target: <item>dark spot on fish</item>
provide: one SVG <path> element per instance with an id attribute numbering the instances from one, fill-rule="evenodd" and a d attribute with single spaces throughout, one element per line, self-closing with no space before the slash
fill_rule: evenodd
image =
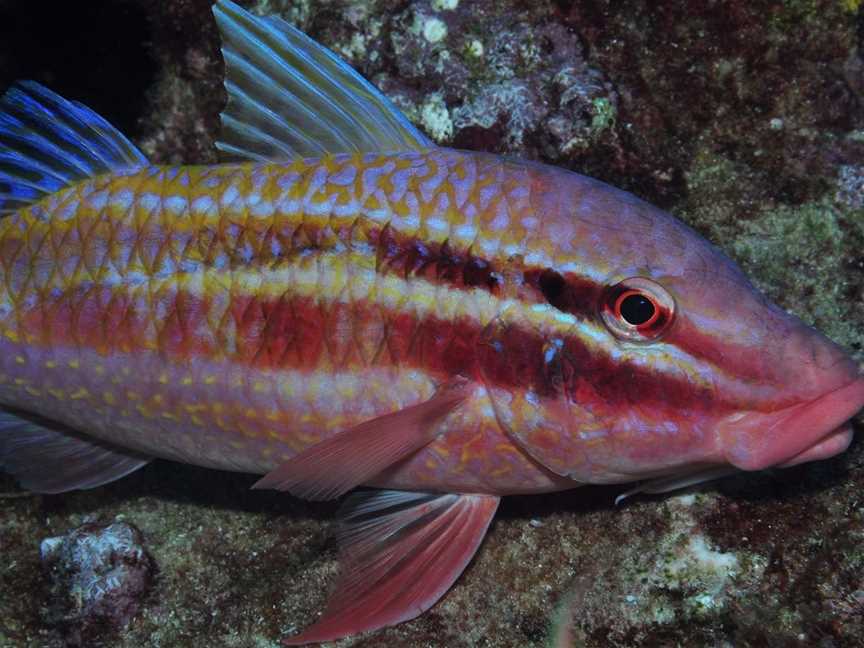
<path id="1" fill-rule="evenodd" d="M 463 268 L 463 284 L 466 286 L 477 286 L 484 287 L 490 290 L 494 289 L 498 284 L 498 279 L 493 273 L 491 265 L 483 259 L 472 257 L 465 264 Z"/>
<path id="2" fill-rule="evenodd" d="M 537 283 L 543 295 L 549 304 L 553 306 L 559 310 L 566 311 L 568 304 L 566 298 L 566 283 L 563 276 L 553 270 L 546 269 L 540 273 Z"/>
<path id="3" fill-rule="evenodd" d="M 376 266 L 379 272 L 397 274 L 406 278 L 421 277 L 434 282 L 447 283 L 457 288 L 481 287 L 493 293 L 500 282 L 500 276 L 490 261 L 472 255 L 469 250 L 461 250 L 453 247 L 447 239 L 441 242 L 419 240 L 415 237 L 400 234 L 388 225 L 381 230 L 377 237 Z"/>
<path id="4" fill-rule="evenodd" d="M 534 288 L 540 292 L 545 301 L 560 311 L 568 313 L 584 318 L 592 317 L 597 311 L 598 301 L 604 287 L 597 283 L 571 275 L 565 276 L 551 268 L 544 269 L 530 269 L 525 271 L 523 275 L 523 283 Z"/>

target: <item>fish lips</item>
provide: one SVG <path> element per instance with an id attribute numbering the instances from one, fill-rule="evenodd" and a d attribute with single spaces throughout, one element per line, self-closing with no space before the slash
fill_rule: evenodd
<path id="1" fill-rule="evenodd" d="M 774 467 L 787 467 L 810 461 L 825 459 L 845 451 L 851 442 L 853 434 L 849 419 L 864 407 L 864 376 L 859 376 L 851 382 L 810 401 L 772 412 L 757 412 L 737 413 L 725 418 L 719 425 L 719 440 L 725 460 L 740 469 L 751 471 Z"/>

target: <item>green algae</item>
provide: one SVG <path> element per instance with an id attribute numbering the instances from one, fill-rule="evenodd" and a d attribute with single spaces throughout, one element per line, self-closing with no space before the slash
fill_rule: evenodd
<path id="1" fill-rule="evenodd" d="M 797 205 L 778 204 L 759 195 L 758 182 L 730 160 L 708 155 L 699 157 L 688 176 L 690 195 L 678 214 L 716 242 L 738 261 L 757 287 L 781 306 L 827 334 L 862 360 L 864 356 L 864 275 L 860 271 L 864 246 L 864 210 L 852 208 L 837 201 L 833 190 L 816 200 Z"/>
<path id="2" fill-rule="evenodd" d="M 751 275 L 756 277 L 760 286 L 788 310 L 795 313 L 839 343 L 855 352 L 859 359 L 864 358 L 864 330 L 860 324 L 864 317 L 861 298 L 863 285 L 860 277 L 848 274 L 845 269 L 858 261 L 864 245 L 864 211 L 844 212 L 828 199 L 793 207 L 782 206 L 764 213 L 759 218 L 746 224 L 741 234 L 732 244 L 732 251 Z"/>
<path id="3" fill-rule="evenodd" d="M 452 138 L 453 132 L 453 121 L 450 114 L 443 97 L 441 93 L 433 93 L 428 95 L 420 108 L 419 122 L 423 127 L 425 132 L 437 142 L 447 142 Z"/>
<path id="4" fill-rule="evenodd" d="M 553 617 L 550 635 L 554 640 L 567 635 L 582 642 L 575 645 L 630 645 L 624 638 L 651 629 L 647 636 L 675 632 L 676 628 L 694 624 L 715 628 L 740 590 L 758 583 L 766 563 L 751 550 L 721 551 L 704 533 L 700 518 L 716 506 L 717 495 L 683 495 L 672 497 L 656 505 L 636 504 L 633 511 L 620 511 L 626 527 L 637 515 L 652 518 L 654 526 L 631 536 L 625 546 L 615 547 L 614 538 L 603 539 L 602 529 L 591 539 L 601 547 L 581 548 L 597 557 L 607 552 L 600 565 L 616 564 L 615 571 L 603 570 L 603 578 L 599 579 L 593 566 L 586 567 L 574 580 L 561 600 Z M 605 638 L 606 643 L 591 639 L 601 636 Z"/>
<path id="5" fill-rule="evenodd" d="M 617 113 L 616 109 L 612 102 L 606 97 L 597 97 L 591 101 L 593 115 L 591 119 L 591 132 L 594 139 L 605 130 L 614 127 Z"/>
<path id="6" fill-rule="evenodd" d="M 211 644 L 223 646 L 279 646 L 278 638 L 299 629 L 284 621 L 310 612 L 322 604 L 327 581 L 334 576 L 335 565 L 322 519 L 333 513 L 333 505 L 307 519 L 295 520 L 292 514 L 309 509 L 303 504 L 289 498 L 254 498 L 247 507 L 241 504 L 250 485 L 249 477 L 216 473 L 222 484 L 213 486 L 213 473 L 159 463 L 117 484 L 114 495 L 97 491 L 71 494 L 59 498 L 37 497 L 14 505 L 40 512 L 50 507 L 52 512 L 13 545 L 7 544 L 12 517 L 4 517 L 0 532 L 4 550 L 14 547 L 18 562 L 0 575 L 0 584 L 19 583 L 18 591 L 29 591 L 40 598 L 39 542 L 42 537 L 62 534 L 87 521 L 133 520 L 144 536 L 144 546 L 160 569 L 153 593 L 145 599 L 143 608 L 129 628 L 119 635 L 107 633 L 106 638 L 115 647 L 191 645 L 204 636 L 212 637 Z M 15 630 L 21 646 L 56 645 L 59 640 L 50 630 L 37 607 L 17 616 L 27 621 Z M 2 597 L 0 605 L 5 613 L 12 602 Z M 321 594 L 316 598 L 309 593 L 319 582 Z M 303 588 L 292 586 L 293 579 L 305 583 Z"/>

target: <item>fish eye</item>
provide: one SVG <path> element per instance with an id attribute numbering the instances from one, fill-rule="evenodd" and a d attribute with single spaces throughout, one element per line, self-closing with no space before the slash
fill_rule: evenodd
<path id="1" fill-rule="evenodd" d="M 650 298 L 646 295 L 634 290 L 628 290 L 620 295 L 617 299 L 614 308 L 615 314 L 628 323 L 634 326 L 645 325 L 649 325 L 654 318 L 658 317 L 659 309 Z"/>
<path id="2" fill-rule="evenodd" d="M 673 320 L 675 305 L 671 295 L 661 286 L 652 280 L 640 277 L 634 277 L 625 280 L 607 289 L 601 308 L 602 319 L 611 332 L 620 338 L 632 341 L 649 341 L 657 339 L 666 331 Z"/>

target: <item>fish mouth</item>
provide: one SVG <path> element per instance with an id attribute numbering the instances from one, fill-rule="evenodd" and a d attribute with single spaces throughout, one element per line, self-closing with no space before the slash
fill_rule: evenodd
<path id="1" fill-rule="evenodd" d="M 787 467 L 810 461 L 825 459 L 845 451 L 854 436 L 848 420 L 864 406 L 864 376 L 859 375 L 851 382 L 810 401 L 769 413 L 759 412 L 736 413 L 723 420 L 719 427 L 719 438 L 726 461 L 743 470 L 759 470 L 771 467 Z"/>
<path id="2" fill-rule="evenodd" d="M 777 466 L 782 468 L 789 467 L 812 461 L 816 461 L 830 458 L 844 452 L 850 445 L 854 435 L 851 424 L 847 423 L 830 432 L 814 445 Z"/>

